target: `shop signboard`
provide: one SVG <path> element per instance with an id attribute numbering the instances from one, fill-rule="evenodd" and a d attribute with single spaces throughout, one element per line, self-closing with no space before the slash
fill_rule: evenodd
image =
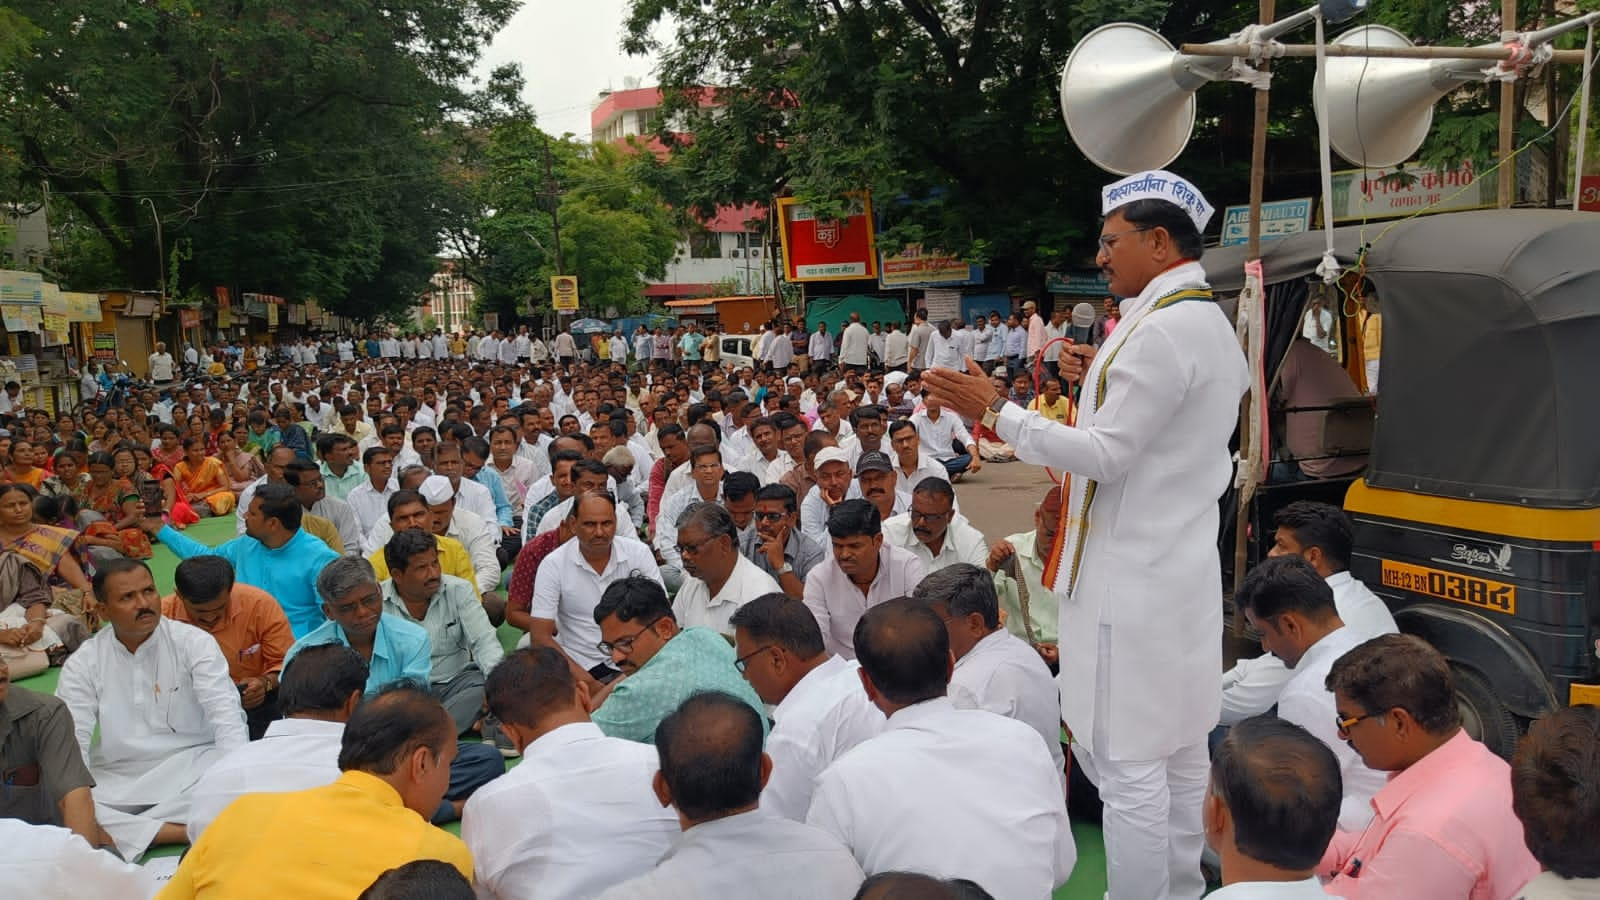
<path id="1" fill-rule="evenodd" d="M 1493 173 L 1479 177 L 1469 160 L 1453 170 L 1443 171 L 1412 164 L 1403 167 L 1345 170 L 1332 173 L 1332 207 L 1334 222 L 1339 223 L 1492 207 L 1496 206 L 1498 189 Z"/>
<path id="2" fill-rule="evenodd" d="M 96 323 L 102 321 L 101 299 L 99 294 L 82 292 L 62 292 L 61 297 L 67 310 L 67 317 L 70 322 L 89 323 Z"/>
<path id="3" fill-rule="evenodd" d="M 0 304 L 40 306 L 42 302 L 43 279 L 41 275 L 37 273 L 0 269 Z"/>
<path id="4" fill-rule="evenodd" d="M 1586 175 L 1581 178 L 1579 189 L 1580 193 L 1579 202 L 1579 209 L 1585 211 L 1600 212 L 1600 175 Z"/>
<path id="5" fill-rule="evenodd" d="M 878 276 L 878 261 L 875 247 L 870 198 L 866 192 L 848 196 L 845 218 L 820 218 L 810 206 L 794 198 L 779 198 L 780 233 L 786 280 L 792 283 L 870 279 Z"/>
<path id="6" fill-rule="evenodd" d="M 117 334 L 113 331 L 102 332 L 98 331 L 93 334 L 92 341 L 92 347 L 95 359 L 105 361 L 114 361 L 118 359 L 117 348 Z"/>
<path id="7" fill-rule="evenodd" d="M 1048 273 L 1046 277 L 1046 291 L 1052 294 L 1104 298 L 1110 294 L 1108 279 L 1099 270 L 1062 273 Z"/>
<path id="8" fill-rule="evenodd" d="M 958 258 L 935 249 L 925 250 L 921 244 L 907 244 L 899 253 L 881 256 L 880 288 L 888 289 L 981 284 L 984 276 L 982 267 L 970 264 Z"/>
<path id="9" fill-rule="evenodd" d="M 1278 239 L 1288 235 L 1303 233 L 1310 229 L 1313 217 L 1313 199 L 1308 197 L 1290 200 L 1266 202 L 1262 204 L 1260 239 L 1266 241 Z M 1221 233 L 1220 246 L 1234 246 L 1248 243 L 1250 220 L 1248 204 L 1226 207 Z"/>

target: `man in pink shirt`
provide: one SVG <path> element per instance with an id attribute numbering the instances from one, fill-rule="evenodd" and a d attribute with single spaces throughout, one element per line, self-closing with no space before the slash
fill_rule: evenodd
<path id="1" fill-rule="evenodd" d="M 1326 893 L 1353 900 L 1510 900 L 1541 869 L 1524 844 L 1522 826 L 1513 814 L 1509 765 L 1463 731 L 1448 664 L 1434 648 L 1415 636 L 1392 634 L 1372 639 L 1352 649 L 1333 664 L 1325 684 L 1334 694 L 1340 736 L 1351 744 L 1369 768 L 1390 773 L 1388 784 L 1371 799 L 1375 816 L 1363 833 L 1339 832 L 1333 838 L 1319 871 L 1330 877 Z"/>

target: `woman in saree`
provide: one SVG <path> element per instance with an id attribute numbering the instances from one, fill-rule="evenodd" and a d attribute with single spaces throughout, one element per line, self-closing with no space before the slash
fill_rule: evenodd
<path id="1" fill-rule="evenodd" d="M 155 427 L 156 442 L 153 446 L 154 455 L 157 461 L 161 462 L 171 468 L 184 458 L 182 443 L 182 438 L 178 429 L 172 425 L 163 423 Z"/>
<path id="2" fill-rule="evenodd" d="M 161 484 L 163 496 L 163 509 L 172 525 L 180 530 L 198 521 L 198 517 L 188 502 L 187 495 L 170 468 L 156 461 L 147 446 L 128 444 L 123 448 L 135 458 L 135 474 L 130 478 L 137 490 L 152 480 Z M 119 450 L 115 457 L 119 472 L 122 468 L 123 450 Z"/>
<path id="3" fill-rule="evenodd" d="M 201 518 L 224 515 L 232 511 L 237 499 L 223 464 L 216 458 L 206 454 L 206 439 L 192 436 L 183 440 L 184 459 L 174 468 L 174 475 L 191 508 Z"/>
<path id="4" fill-rule="evenodd" d="M 14 483 L 0 484 L 0 549 L 16 551 L 39 569 L 49 581 L 87 592 L 92 591 L 89 579 L 71 551 L 79 536 L 74 530 L 36 523 L 33 502 L 37 494 L 31 487 Z"/>
<path id="5" fill-rule="evenodd" d="M 148 559 L 153 553 L 148 536 L 138 527 L 143 511 L 141 499 L 130 479 L 115 476 L 115 460 L 111 454 L 95 453 L 87 458 L 87 467 L 90 480 L 77 518 L 83 532 L 79 541 L 90 564 L 101 563 L 118 555 L 138 559 Z"/>
<path id="6" fill-rule="evenodd" d="M 239 435 L 248 431 L 243 425 L 219 436 L 219 447 L 218 458 L 227 473 L 231 488 L 237 495 L 265 474 L 265 468 L 260 458 L 241 449 L 242 445 Z"/>
<path id="7" fill-rule="evenodd" d="M 40 491 L 43 495 L 55 497 L 64 496 L 71 497 L 80 508 L 87 506 L 87 491 L 90 481 L 90 477 L 85 470 L 87 455 L 74 449 L 64 448 L 56 452 L 54 459 L 54 473 L 43 480 Z"/>
<path id="8" fill-rule="evenodd" d="M 34 446 L 29 440 L 19 438 L 12 440 L 9 464 L 0 473 L 0 480 L 15 484 L 26 484 L 37 492 L 41 486 L 47 472 L 35 465 Z"/>
<path id="9" fill-rule="evenodd" d="M 13 553 L 0 554 L 0 593 L 7 598 L 0 602 L 0 656 L 11 669 L 11 677 L 25 677 L 59 664 L 90 635 L 89 623 L 94 621 L 92 592 L 86 588 L 90 581 L 71 552 L 77 531 L 36 521 L 33 502 L 42 499 L 47 506 L 59 502 L 53 498 L 37 498 L 26 485 L 8 484 L 0 487 L 0 546 Z M 54 607 L 55 596 L 51 582 L 77 588 L 86 607 L 86 619 Z M 26 578 L 24 561 L 38 572 Z"/>

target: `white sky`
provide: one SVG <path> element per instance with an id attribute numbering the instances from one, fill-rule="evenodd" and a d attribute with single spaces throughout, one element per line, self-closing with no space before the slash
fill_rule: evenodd
<path id="1" fill-rule="evenodd" d="M 626 56 L 620 48 L 622 28 L 628 0 L 525 0 L 524 5 L 486 51 L 480 67 L 480 75 L 505 62 L 520 63 L 526 83 L 524 98 L 534 109 L 541 129 L 556 135 L 571 132 L 587 140 L 589 133 L 589 111 L 599 91 L 608 88 L 622 90 L 625 76 L 637 76 L 645 86 L 655 84 L 652 59 Z"/>

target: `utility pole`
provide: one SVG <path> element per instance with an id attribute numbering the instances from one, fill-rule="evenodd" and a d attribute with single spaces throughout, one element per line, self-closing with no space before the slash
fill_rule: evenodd
<path id="1" fill-rule="evenodd" d="M 1514 133 L 1517 116 L 1517 85 L 1513 79 L 1502 83 L 1500 93 L 1500 113 L 1498 149 L 1500 168 L 1498 175 L 1498 207 L 1502 209 L 1510 208 L 1515 201 L 1517 184 L 1517 163 L 1512 157 L 1514 150 Z M 1510 35 L 1517 29 L 1517 0 L 1502 0 L 1502 33 Z"/>
<path id="2" fill-rule="evenodd" d="M 553 174 L 553 166 L 549 138 L 547 133 L 544 137 L 544 158 L 546 179 L 544 192 L 549 202 L 553 228 L 555 262 L 557 273 L 562 275 L 569 274 L 564 264 L 561 241 L 559 215 L 560 187 Z"/>

